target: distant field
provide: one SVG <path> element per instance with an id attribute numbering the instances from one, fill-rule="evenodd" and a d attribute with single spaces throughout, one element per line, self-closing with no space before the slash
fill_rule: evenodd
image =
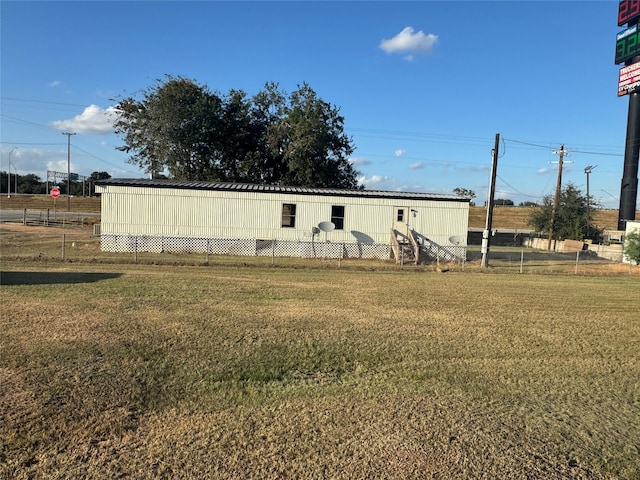
<path id="1" fill-rule="evenodd" d="M 494 208 L 493 223 L 494 228 L 529 229 L 528 220 L 532 208 L 518 207 L 501 207 Z M 8 198 L 0 196 L 0 208 L 7 209 L 54 209 L 54 200 L 47 196 L 19 196 Z M 80 212 L 100 212 L 100 199 L 96 197 L 73 197 L 71 201 L 71 211 Z M 617 230 L 618 210 L 597 210 L 595 214 L 595 222 L 598 227 L 605 229 Z M 484 228 L 486 219 L 486 207 L 470 207 L 469 228 Z M 66 209 L 67 203 L 66 198 L 58 198 L 56 207 L 62 210 Z M 635 217 L 640 219 L 640 210 Z"/>
<path id="2" fill-rule="evenodd" d="M 523 229 L 531 229 L 528 220 L 533 209 L 529 207 L 506 207 L 500 206 L 494 208 L 492 222 L 494 228 Z M 594 223 L 600 228 L 608 230 L 617 230 L 618 216 L 618 210 L 596 210 L 594 213 Z M 486 221 L 486 207 L 470 207 L 469 218 L 469 228 L 484 228 Z M 636 218 L 640 219 L 640 211 L 637 211 Z"/>
<path id="3" fill-rule="evenodd" d="M 0 316 L 0 479 L 50 478 L 385 479 L 467 478 L 588 479 L 640 479 L 640 377 L 637 278 L 530 275 L 488 275 L 482 273 L 251 267 L 35 262 L 5 260 L 2 264 Z"/>
<path id="4" fill-rule="evenodd" d="M 14 195 L 9 198 L 5 195 L 0 197 L 0 209 L 19 209 L 52 210 L 55 208 L 61 211 L 66 211 L 67 207 L 67 197 L 61 197 L 55 200 L 47 195 L 41 195 L 37 196 L 29 195 Z M 72 197 L 70 203 L 72 212 L 80 212 L 99 213 L 101 209 L 101 201 L 99 197 Z"/>

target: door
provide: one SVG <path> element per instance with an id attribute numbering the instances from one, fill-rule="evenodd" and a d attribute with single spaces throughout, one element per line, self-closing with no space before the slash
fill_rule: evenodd
<path id="1" fill-rule="evenodd" d="M 408 223 L 409 207 L 394 207 L 394 218 L 393 227 L 396 231 L 404 236 L 408 236 Z"/>

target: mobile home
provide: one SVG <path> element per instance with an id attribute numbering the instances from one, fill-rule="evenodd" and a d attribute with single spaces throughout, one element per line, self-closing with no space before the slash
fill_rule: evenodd
<path id="1" fill-rule="evenodd" d="M 96 191 L 102 195 L 101 244 L 104 251 L 177 251 L 221 254 L 295 256 L 311 257 L 326 256 L 348 258 L 392 258 L 418 262 L 436 258 L 452 259 L 461 258 L 466 254 L 469 200 L 452 195 L 368 190 L 351 190 L 208 182 L 184 182 L 168 180 L 110 179 L 96 182 Z"/>

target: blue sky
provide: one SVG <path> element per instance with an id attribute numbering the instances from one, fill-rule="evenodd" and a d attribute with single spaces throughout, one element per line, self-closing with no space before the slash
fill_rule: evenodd
<path id="1" fill-rule="evenodd" d="M 119 97 L 134 95 L 167 75 L 187 77 L 220 93 L 239 88 L 252 97 L 268 82 L 276 82 L 289 93 L 306 81 L 324 100 L 340 108 L 347 132 L 356 148 L 352 158 L 367 189 L 450 193 L 457 187 L 475 190 L 477 205 L 486 202 L 495 134 L 501 135 L 496 195 L 516 202 L 537 201 L 554 191 L 557 178 L 557 153 L 562 143 L 569 152 L 562 178 L 586 192 L 585 166 L 597 165 L 590 176 L 590 194 L 608 208 L 618 208 L 629 98 L 617 96 L 618 66 L 614 65 L 615 34 L 623 29 L 617 26 L 617 1 L 523 1 L 325 2 L 98 1 L 1 1 L 1 85 L 0 171 L 17 170 L 20 174 L 35 173 L 45 180 L 48 170 L 67 172 L 67 138 L 62 132 L 77 132 L 71 139 L 71 171 L 83 175 L 105 170 L 115 177 L 141 177 L 145 175 L 115 148 L 123 143 L 110 126 L 108 113 Z"/>

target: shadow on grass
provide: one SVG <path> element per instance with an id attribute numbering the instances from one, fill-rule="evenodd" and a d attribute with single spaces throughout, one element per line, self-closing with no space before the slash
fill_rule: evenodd
<path id="1" fill-rule="evenodd" d="M 576 262 L 576 252 L 571 252 L 567 253 L 561 252 L 533 251 L 525 250 L 523 260 L 526 262 L 530 261 L 545 262 L 549 262 L 553 261 L 558 262 Z M 515 248 L 512 250 L 490 250 L 489 257 L 494 260 L 519 261 L 521 257 L 521 249 Z M 611 263 L 611 260 L 603 257 L 599 257 L 593 253 L 584 251 L 579 254 L 579 261 L 587 261 L 595 263 Z M 483 254 L 479 251 L 467 251 L 467 260 L 480 260 Z"/>
<path id="2" fill-rule="evenodd" d="M 48 284 L 70 284 L 89 283 L 122 277 L 122 273 L 96 273 L 74 272 L 28 272 L 13 271 L 9 272 L 0 272 L 0 285 L 25 285 Z"/>

